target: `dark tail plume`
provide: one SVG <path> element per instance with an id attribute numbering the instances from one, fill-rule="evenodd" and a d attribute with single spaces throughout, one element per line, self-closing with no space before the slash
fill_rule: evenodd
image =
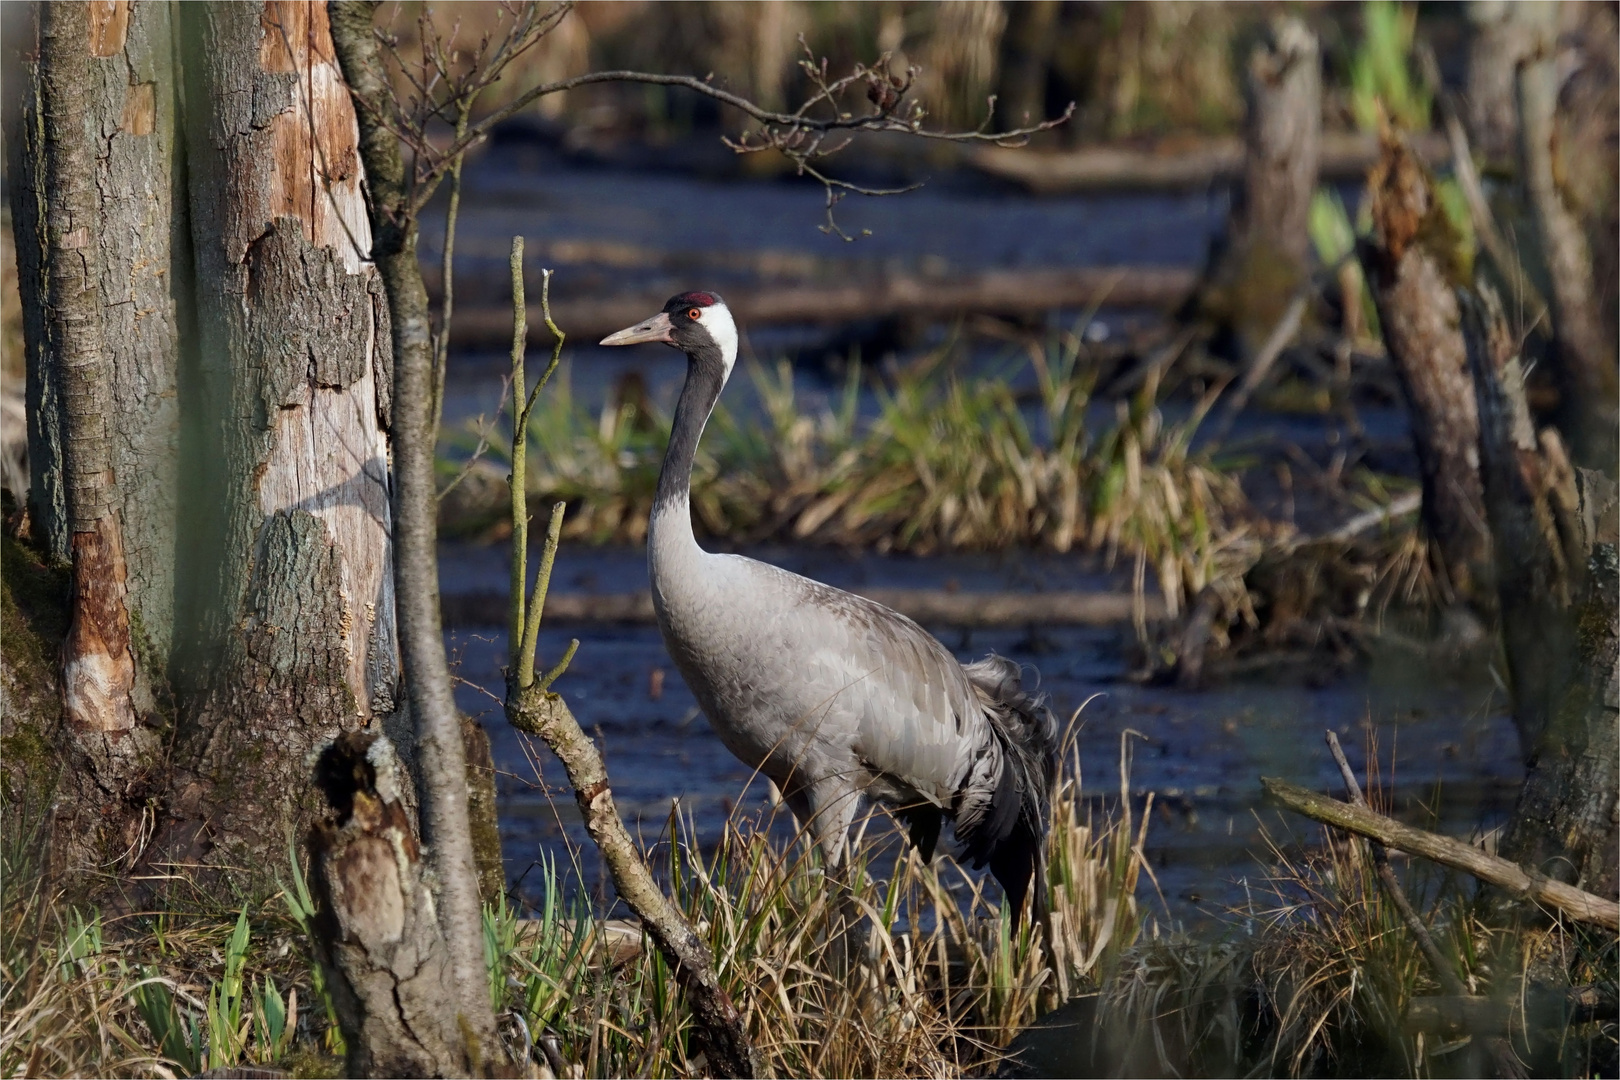
<path id="1" fill-rule="evenodd" d="M 968 835 L 963 836 L 966 857 L 978 868 L 987 863 L 1006 894 L 1014 926 L 1018 924 L 1031 881 L 1044 873 L 1044 844 L 1050 821 L 1050 796 L 1055 785 L 1058 763 L 1057 724 L 1044 695 L 1028 692 L 1022 687 L 1022 671 L 1018 664 L 993 654 L 963 669 L 984 700 L 993 735 L 1000 749 L 1001 766 L 987 812 L 981 815 Z M 1045 891 L 1037 879 L 1036 917 L 1044 915 Z"/>

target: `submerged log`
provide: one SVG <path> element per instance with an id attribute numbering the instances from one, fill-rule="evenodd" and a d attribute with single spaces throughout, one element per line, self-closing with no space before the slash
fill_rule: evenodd
<path id="1" fill-rule="evenodd" d="M 1459 994 L 1413 998 L 1406 1017 L 1406 1027 L 1421 1031 L 1506 1036 L 1528 1027 L 1563 1029 L 1569 1025 L 1615 1019 L 1618 1013 L 1612 990 L 1595 986 L 1572 987 L 1531 987 L 1520 1001 Z"/>
<path id="2" fill-rule="evenodd" d="M 997 592 L 952 592 L 941 590 L 861 588 L 852 590 L 926 625 L 947 625 L 970 629 L 1009 628 L 1048 625 L 1112 625 L 1132 620 L 1136 613 L 1135 597 L 1125 592 L 1057 592 L 1035 593 Z M 645 591 L 605 594 L 547 593 L 543 615 L 546 624 L 653 624 L 655 617 L 651 593 Z M 445 626 L 501 626 L 508 620 L 507 594 L 494 592 L 445 594 L 441 599 Z M 1154 622 L 1165 617 L 1163 599 L 1155 595 L 1143 596 L 1144 618 Z"/>
<path id="3" fill-rule="evenodd" d="M 902 316 L 951 318 L 974 313 L 1033 314 L 1060 308 L 1081 308 L 1091 306 L 1171 308 L 1183 302 L 1196 283 L 1193 271 L 1177 267 L 1079 267 L 1029 270 L 995 270 L 949 277 L 892 276 L 838 285 L 815 284 L 775 285 L 728 293 L 727 304 L 745 328 L 776 324 L 830 324 L 865 319 Z M 553 300 L 554 319 L 578 340 L 593 341 L 661 309 L 668 295 L 661 293 L 595 299 Z M 510 307 L 458 310 L 451 332 L 452 343 L 460 348 L 506 348 L 510 345 L 512 318 Z M 527 317 L 531 344 L 550 343 L 538 306 Z"/>

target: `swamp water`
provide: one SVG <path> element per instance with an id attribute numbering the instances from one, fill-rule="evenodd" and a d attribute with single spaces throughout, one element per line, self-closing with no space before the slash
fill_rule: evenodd
<path id="1" fill-rule="evenodd" d="M 1035 671 L 1061 722 L 1082 706 L 1078 746 L 1086 789 L 1102 814 L 1118 808 L 1122 737 L 1129 745 L 1133 814 L 1154 794 L 1140 899 L 1159 920 L 1196 924 L 1251 900 L 1267 908 L 1264 827 L 1280 844 L 1315 843 L 1319 829 L 1263 807 L 1258 777 L 1272 774 L 1338 794 L 1341 785 L 1321 735 L 1333 728 L 1363 776 L 1369 736 L 1376 739 L 1383 787 L 1400 815 L 1463 836 L 1503 821 L 1523 776 L 1504 693 L 1490 677 L 1458 682 L 1391 655 L 1344 677 L 1261 677 L 1194 693 L 1127 682 L 1129 628 L 1050 627 L 975 633 L 930 626 L 961 660 L 997 651 Z M 905 197 L 841 202 L 839 222 L 874 234 L 850 245 L 817 231 L 825 196 L 816 184 L 708 179 L 581 166 L 543 145 L 498 144 L 468 168 L 456 244 L 460 303 L 503 306 L 509 237 L 527 235 L 534 265 L 555 268 L 554 297 L 727 288 L 775 276 L 772 265 L 813 277 L 957 272 L 988 267 L 1197 264 L 1227 215 L 1225 192 L 1033 198 L 970 178 L 947 177 Z M 673 799 L 705 848 L 717 841 L 727 815 L 768 812 L 767 784 L 730 755 L 707 726 L 651 626 L 558 626 L 541 630 L 541 664 L 555 661 L 571 636 L 581 638 L 579 653 L 557 687 L 604 752 L 618 807 L 647 843 L 666 838 Z M 462 709 L 482 719 L 493 743 L 507 871 L 521 896 L 538 887 L 537 860 L 579 851 L 584 888 L 603 897 L 602 875 L 558 761 L 506 725 L 499 706 L 506 646 L 504 627 L 456 627 L 447 633 Z M 1021 590 L 1130 588 L 1124 575 L 1106 573 L 1092 557 L 1030 553 L 913 558 L 780 548 L 749 553 L 837 586 Z M 572 340 L 564 355 L 574 400 L 595 410 L 633 372 L 664 411 L 672 408 L 685 362 L 669 349 L 608 350 Z M 647 587 L 643 551 L 570 546 L 559 553 L 553 591 L 623 593 Z M 457 352 L 451 358 L 444 421 L 453 430 L 496 407 L 506 360 L 495 353 Z M 1251 409 L 1234 434 L 1249 445 L 1292 443 L 1324 462 L 1345 436 L 1326 418 L 1258 414 Z M 505 591 L 507 547 L 446 543 L 441 550 L 441 587 L 446 594 Z M 1376 452 L 1382 471 L 1409 472 L 1410 438 L 1398 407 L 1362 412 L 1364 462 Z M 768 362 L 825 328 L 745 328 L 744 354 Z M 841 388 L 812 369 L 795 369 L 794 386 L 805 413 L 825 407 Z M 736 384 L 724 399 L 737 415 L 748 415 L 756 395 Z M 1006 367 L 1007 350 L 967 358 L 974 370 Z M 431 220 L 424 238 L 424 261 L 438 262 Z M 1128 313 L 1104 315 L 1117 328 Z M 531 347 L 530 372 L 543 355 Z"/>
<path id="2" fill-rule="evenodd" d="M 1353 764 L 1364 776 L 1369 737 L 1376 742 L 1382 784 L 1399 816 L 1460 836 L 1490 828 L 1504 820 L 1523 776 L 1503 693 L 1494 685 L 1446 680 L 1392 656 L 1317 687 L 1309 676 L 1236 682 L 1197 693 L 1126 682 L 1128 628 L 1054 627 L 972 632 L 930 627 L 960 659 L 971 660 L 993 650 L 1026 666 L 1064 723 L 1079 708 L 1078 748 L 1085 788 L 1103 814 L 1118 807 L 1122 738 L 1129 756 L 1133 813 L 1140 815 L 1146 793 L 1155 796 L 1145 851 L 1156 882 L 1143 878 L 1139 898 L 1158 919 L 1195 925 L 1252 899 L 1268 908 L 1264 829 L 1284 847 L 1317 842 L 1316 826 L 1264 807 L 1258 777 L 1271 774 L 1338 794 L 1340 781 L 1322 739 L 1327 728 L 1337 731 Z M 673 799 L 706 849 L 718 840 L 728 814 L 769 813 L 768 784 L 732 756 L 712 732 L 664 651 L 656 626 L 541 627 L 541 663 L 554 662 L 571 636 L 581 638 L 579 653 L 556 687 L 603 750 L 618 806 L 629 828 L 649 844 L 667 837 Z M 544 854 L 569 865 L 569 848 L 579 852 L 586 886 L 601 896 L 601 873 L 560 765 L 543 746 L 508 727 L 498 704 L 506 652 L 504 628 L 462 627 L 447 632 L 447 644 L 459 678 L 458 703 L 489 730 L 498 776 L 500 824 L 509 877 L 524 895 L 524 877 Z M 1020 590 L 1129 588 L 1123 579 L 1101 574 L 1087 558 L 1018 552 L 998 556 L 850 557 L 832 551 L 779 548 L 751 554 L 838 586 Z M 621 592 L 647 587 L 641 551 L 565 547 L 558 555 L 553 592 Z M 441 582 L 446 594 L 500 587 L 506 573 L 505 546 L 446 545 L 441 554 Z"/>

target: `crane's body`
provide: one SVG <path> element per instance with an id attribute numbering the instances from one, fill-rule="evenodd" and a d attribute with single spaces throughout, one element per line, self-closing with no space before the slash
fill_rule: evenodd
<path id="1" fill-rule="evenodd" d="M 694 539 L 689 506 L 690 473 L 698 439 L 735 361 L 738 338 L 728 310 L 711 292 L 675 296 L 658 316 L 605 339 L 604 345 L 658 340 L 685 350 L 691 363 L 675 417 L 649 528 L 649 569 L 658 624 L 672 658 L 721 740 L 739 759 L 770 777 L 833 867 L 842 861 L 847 834 L 864 798 L 882 802 L 908 823 L 912 841 L 930 858 L 943 820 L 950 819 L 970 861 L 990 866 L 1010 898 L 1015 919 L 1044 843 L 1055 755 L 1055 723 L 1042 701 L 1022 691 L 1018 666 L 994 656 L 964 668 L 939 642 L 911 620 L 872 601 L 743 556 L 706 552 Z"/>

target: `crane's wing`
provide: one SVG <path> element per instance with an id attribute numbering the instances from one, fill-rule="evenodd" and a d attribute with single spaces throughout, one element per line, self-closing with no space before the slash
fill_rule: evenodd
<path id="1" fill-rule="evenodd" d="M 825 688 L 826 708 L 847 726 L 853 751 L 870 771 L 896 780 L 940 806 L 947 806 L 976 759 L 988 751 L 992 742 L 983 699 L 951 653 L 917 623 L 873 601 L 802 578 L 806 592 L 804 649 L 806 682 Z"/>

